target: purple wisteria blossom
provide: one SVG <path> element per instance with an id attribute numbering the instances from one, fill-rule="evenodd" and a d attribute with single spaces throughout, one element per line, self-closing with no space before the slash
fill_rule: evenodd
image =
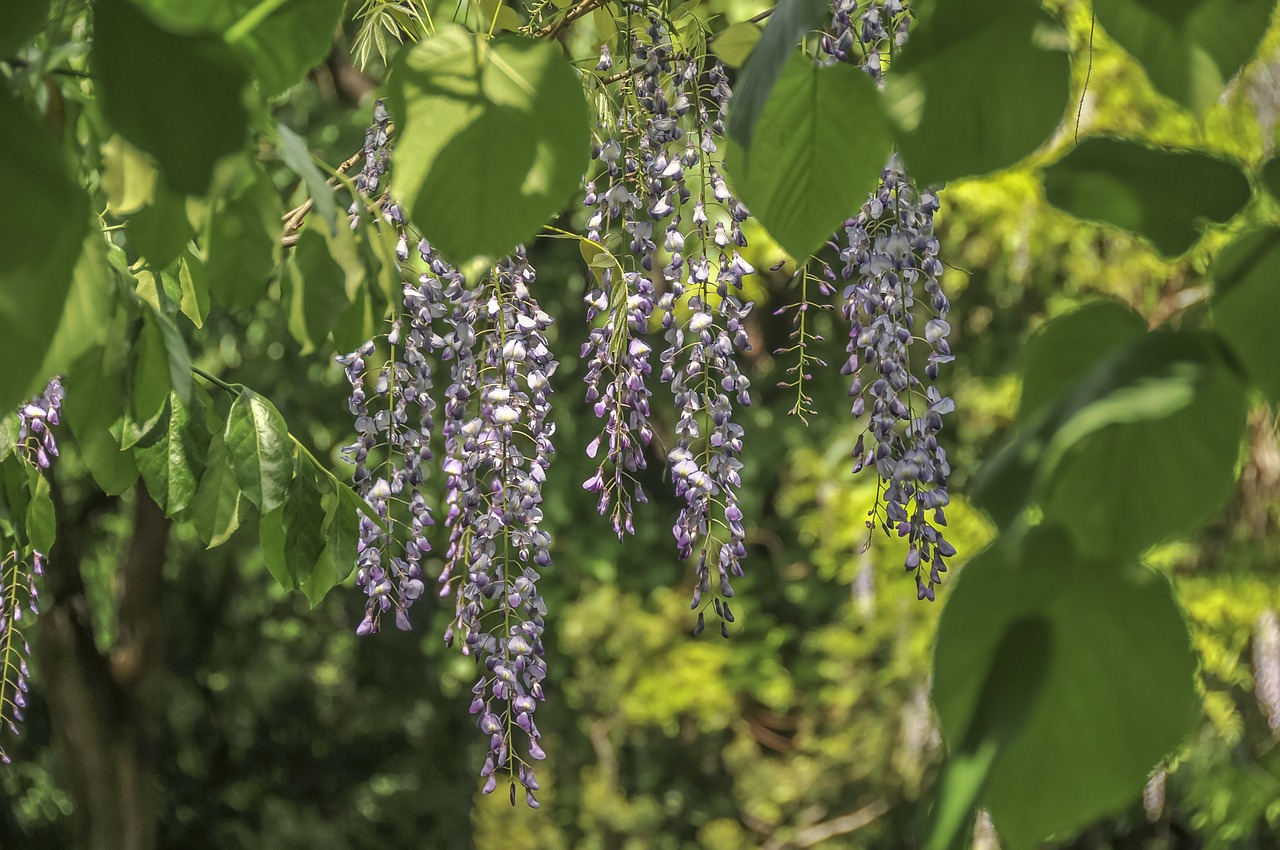
<path id="1" fill-rule="evenodd" d="M 500 772 L 508 773 L 513 803 L 518 782 L 524 789 L 527 803 L 536 809 L 538 785 L 531 762 L 545 757 L 533 714 L 545 696 L 542 683 L 547 673 L 542 640 L 546 607 L 536 588 L 541 569 L 550 566 L 550 535 L 542 529 L 542 488 L 553 451 L 554 424 L 550 418 L 550 379 L 558 365 L 544 336 L 553 319 L 539 307 L 530 290 L 536 274 L 521 249 L 499 263 L 489 281 L 477 290 L 454 289 L 453 332 L 443 339 L 452 367 L 445 411 L 447 525 L 450 531 L 448 562 L 441 578 L 445 592 L 457 581 L 455 618 L 445 635 L 448 643 L 461 639 L 462 650 L 482 663 L 482 673 L 473 690 L 472 713 L 489 741 L 489 753 L 481 773 L 486 779 L 484 794 L 495 790 Z"/>
<path id="2" fill-rule="evenodd" d="M 4 553 L 0 568 L 0 707 L 0 716 L 11 734 L 17 736 L 25 716 L 30 675 L 27 659 L 32 651 L 22 631 L 39 612 L 39 594 L 37 580 L 43 576 L 46 554 L 32 547 L 20 545 L 17 539 L 7 538 L 0 549 Z M 17 424 L 13 451 L 25 464 L 45 475 L 59 451 L 52 428 L 59 424 L 64 389 L 55 377 L 40 396 L 19 408 L 16 414 Z M 11 759 L 0 745 L 0 761 L 9 764 Z"/>
<path id="3" fill-rule="evenodd" d="M 937 192 L 916 186 L 895 153 L 882 172 L 881 183 L 857 216 L 846 221 L 835 241 L 844 282 L 842 312 L 849 325 L 848 357 L 841 372 L 851 377 L 852 415 L 868 419 L 853 451 L 855 473 L 872 466 L 879 477 L 876 503 L 866 525 L 908 539 L 905 569 L 915 577 L 918 598 L 932 601 L 955 549 L 944 536 L 950 467 L 939 439 L 944 417 L 954 411 L 955 403 L 935 387 L 940 365 L 954 360 L 948 340 L 950 304 L 939 283 L 943 270 L 932 220 L 939 207 Z M 909 5 L 899 0 L 877 0 L 862 8 L 855 0 L 836 0 L 831 33 L 821 44 L 832 60 L 854 63 L 879 82 L 884 69 L 881 59 L 906 41 L 911 14 Z M 915 374 L 911 353 L 918 342 L 928 348 L 922 379 Z"/>
<path id="4" fill-rule="evenodd" d="M 435 521 L 422 489 L 427 475 L 424 465 L 434 460 L 429 443 L 434 427 L 433 377 L 430 357 L 435 347 L 430 320 L 442 309 L 438 291 L 423 274 L 418 287 L 403 286 L 403 312 L 390 322 L 388 333 L 366 343 L 354 352 L 338 357 L 352 389 L 348 404 L 355 421 L 356 441 L 343 448 L 343 456 L 355 466 L 352 483 L 371 511 L 360 518 L 356 581 L 367 597 L 365 615 L 356 630 L 362 636 L 380 631 L 382 614 L 393 611 L 397 628 L 410 630 L 409 610 L 425 591 L 422 558 L 432 550 L 426 533 Z M 398 244 L 405 247 L 407 238 L 400 207 L 386 196 L 382 218 L 399 232 Z M 424 240 L 419 247 L 425 262 L 430 262 L 430 247 Z M 407 247 L 397 248 L 399 261 L 407 260 Z M 377 111 L 386 119 L 380 104 Z"/>
<path id="5" fill-rule="evenodd" d="M 447 545 L 438 579 L 441 597 L 455 596 L 455 613 L 444 640 L 476 659 L 481 668 L 471 711 L 491 746 L 482 772 L 485 794 L 495 790 L 500 773 L 508 774 L 513 802 L 519 783 L 530 806 L 538 807 L 533 761 L 545 758 L 534 716 L 546 673 L 542 640 L 546 607 L 536 588 L 541 569 L 550 566 L 550 535 L 542 529 L 542 488 L 554 449 L 550 378 L 558 368 L 545 335 L 552 321 L 530 292 L 536 276 L 523 248 L 498 263 L 487 278 L 473 286 L 424 239 L 413 235 L 384 181 L 391 165 L 386 133 L 389 117 L 380 101 L 366 139 L 365 166 L 356 184 L 363 194 L 376 197 L 382 223 L 395 229 L 397 262 L 408 264 L 413 243 L 422 263 L 403 287 L 387 332 L 339 359 L 353 390 L 348 404 L 355 421 L 356 441 L 342 450 L 355 467 L 353 483 L 370 508 L 360 524 L 357 581 L 367 599 L 358 634 L 378 632 L 382 615 L 393 611 L 397 627 L 410 629 L 408 610 L 424 593 L 423 560 L 432 550 L 428 537 L 435 522 L 424 489 L 437 421 L 435 369 L 447 370 L 448 384 L 440 390 L 443 488 Z M 358 223 L 362 205 L 352 205 L 353 222 Z"/>
<path id="6" fill-rule="evenodd" d="M 585 298 L 592 327 L 580 353 L 586 364 L 587 399 L 605 425 L 586 451 L 601 464 L 583 486 L 599 496 L 598 512 L 610 516 L 619 539 L 632 530 L 633 501 L 647 501 L 635 474 L 646 466 L 644 450 L 653 436 L 650 418 L 651 344 L 644 338 L 657 312 L 666 344 L 659 356 L 660 380 L 672 388 L 679 417 L 675 442 L 667 457 L 671 479 L 682 505 L 673 532 L 681 559 L 699 555 L 693 606 L 701 632 L 706 608 L 714 606 L 724 634 L 733 618 L 731 577 L 742 575 L 741 561 L 746 555 L 743 515 L 738 500 L 743 428 L 732 421 L 734 404 L 749 405 L 748 383 L 734 357 L 750 348 L 744 322 L 753 305 L 742 298 L 742 280 L 755 271 L 739 252 L 747 243 L 741 227 L 749 212 L 730 193 L 716 157 L 724 133 L 724 112 L 731 94 L 727 74 L 717 59 L 706 62 L 679 53 L 662 19 L 637 6 L 633 11 L 643 23 L 623 35 L 627 69 L 618 114 L 600 134 L 593 152 L 599 171 L 586 187 L 587 239 L 595 258 L 596 282 Z M 718 577 L 712 593 L 711 572 Z"/>

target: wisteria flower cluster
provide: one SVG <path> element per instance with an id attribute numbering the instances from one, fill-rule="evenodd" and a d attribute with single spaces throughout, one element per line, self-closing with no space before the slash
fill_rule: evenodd
<path id="1" fill-rule="evenodd" d="M 607 255 L 614 236 L 622 258 L 607 266 L 586 298 L 589 320 L 605 319 L 591 330 L 581 353 L 588 364 L 586 397 L 605 426 L 587 450 L 602 463 L 583 487 L 599 496 L 599 513 L 610 515 L 619 538 L 632 530 L 632 501 L 647 500 L 634 475 L 645 466 L 644 447 L 651 441 L 649 380 L 653 346 L 644 338 L 657 312 L 666 345 L 659 355 L 660 381 L 671 386 L 677 409 L 676 444 L 666 455 L 671 478 L 682 507 L 673 531 L 681 559 L 698 555 L 692 608 L 698 612 L 696 633 L 704 628 L 706 607 L 713 606 L 725 635 L 733 618 L 731 577 L 743 575 L 741 562 L 747 553 L 738 497 L 742 428 L 732 421 L 733 404 L 749 405 L 749 381 L 739 370 L 734 356 L 751 348 L 743 322 L 753 306 L 741 297 L 742 281 L 755 271 L 738 251 L 747 245 L 742 229 L 749 211 L 731 195 L 715 158 L 724 137 L 724 111 L 731 95 L 728 78 L 718 60 L 704 68 L 696 59 L 678 56 L 664 21 L 651 14 L 643 31 L 627 32 L 627 65 L 635 72 L 625 78 L 617 120 L 604 130 L 593 152 L 601 171 L 587 184 L 588 238 Z M 614 58 L 602 55 L 602 66 Z"/>
<path id="2" fill-rule="evenodd" d="M 550 384 L 558 367 L 546 335 L 553 322 L 534 297 L 536 272 L 521 247 L 477 280 L 467 280 L 420 235 L 413 233 L 391 192 L 390 116 L 380 101 L 368 132 L 350 225 L 359 228 L 368 210 L 397 236 L 396 258 L 410 274 L 386 331 L 343 357 L 356 436 L 343 453 L 354 466 L 354 485 L 369 507 L 360 524 L 357 577 L 366 608 L 357 633 L 376 634 L 387 614 L 401 630 L 411 629 L 411 609 L 424 594 L 437 510 L 443 511 L 437 587 L 454 605 L 444 641 L 479 662 L 470 710 L 489 747 L 482 771 L 487 794 L 506 776 L 514 804 L 518 785 L 536 808 L 534 762 L 545 757 L 535 716 L 545 696 L 545 603 L 537 588 L 542 571 L 551 565 L 551 536 L 543 529 L 542 490 L 554 451 Z M 756 272 L 743 255 L 748 209 L 731 194 L 720 166 L 731 85 L 720 61 L 680 53 L 663 16 L 633 4 L 618 56 L 602 47 L 597 71 L 624 66 L 611 114 L 601 115 L 585 192 L 586 235 L 582 238 L 594 281 L 585 298 L 589 327 L 581 351 L 586 397 L 601 425 L 585 449 L 597 468 L 583 484 L 620 540 L 634 531 L 634 506 L 649 501 L 641 482 L 655 435 L 652 380 L 669 385 L 676 408 L 675 432 L 662 457 L 680 510 L 672 529 L 678 557 L 696 563 L 692 605 L 699 634 L 711 608 L 727 638 L 734 588 L 749 550 L 740 496 L 744 430 L 734 413 L 751 402 L 750 384 L 737 359 L 751 348 L 744 280 Z M 947 310 L 932 223 L 937 194 L 916 189 L 895 159 L 885 169 L 881 187 L 835 246 L 841 262 L 818 262 L 817 290 L 830 298 L 844 280 L 843 310 L 851 329 L 846 374 L 853 376 L 854 414 L 870 416 L 856 466 L 874 466 L 882 479 L 883 527 L 909 539 L 921 599 L 930 597 L 954 550 L 944 539 L 947 461 L 936 437 L 953 405 L 932 386 L 939 364 L 949 361 Z M 854 61 L 878 78 L 882 46 L 905 38 L 908 10 L 899 2 L 858 4 L 836 6 L 836 35 L 823 42 L 833 61 Z M 806 352 L 815 335 L 803 322 L 810 305 L 806 289 L 798 306 L 797 414 L 806 413 L 805 370 L 825 363 Z M 926 384 L 914 376 L 908 352 L 922 338 L 930 347 Z M 426 483 L 438 466 L 441 493 L 433 498 Z"/>
<path id="3" fill-rule="evenodd" d="M 531 762 L 545 757 L 533 713 L 545 696 L 542 683 L 547 673 L 542 638 L 546 608 L 536 589 L 541 569 L 550 566 L 551 535 L 542 530 L 541 492 L 554 450 L 550 379 L 557 367 L 545 334 L 553 321 L 531 294 L 536 274 L 522 248 L 497 264 L 487 279 L 473 287 L 422 238 L 411 240 L 401 209 L 386 190 L 376 196 L 389 165 L 386 110 L 380 101 L 366 143 L 366 166 L 359 185 L 386 224 L 397 231 L 397 260 L 407 263 L 412 240 L 425 271 L 404 286 L 398 312 L 386 333 L 339 358 L 351 386 L 349 409 L 355 420 L 356 441 L 342 450 L 355 469 L 352 482 L 370 508 L 360 525 L 356 582 L 365 595 L 365 614 L 356 631 L 363 635 L 379 632 L 383 614 L 393 614 L 398 629 L 411 629 L 409 610 L 425 591 L 423 558 L 433 551 L 429 537 L 436 520 L 422 488 L 437 457 L 431 448 L 438 418 L 448 543 L 439 577 L 440 596 L 455 596 L 455 612 L 444 641 L 482 662 L 471 710 L 490 747 L 483 770 L 485 794 L 496 789 L 500 773 L 509 775 L 512 803 L 519 783 L 530 806 L 536 807 L 538 785 Z M 437 398 L 436 375 L 447 368 L 448 382 Z M 362 201 L 353 206 L 353 226 L 359 226 Z"/>
<path id="4" fill-rule="evenodd" d="M 854 472 L 873 467 L 879 478 L 876 501 L 866 525 L 908 539 L 905 569 L 915 577 L 919 599 L 932 601 L 955 549 L 944 535 L 950 468 L 939 438 L 944 416 L 955 411 L 954 400 L 941 394 L 935 385 L 940 365 L 954 360 L 948 341 L 950 304 L 939 283 L 943 270 L 932 220 L 939 207 L 937 192 L 916 186 L 895 153 L 882 172 L 881 183 L 857 216 L 848 220 L 832 246 L 838 251 L 841 278 L 845 283 L 841 309 L 849 327 L 848 357 L 841 371 L 851 379 L 852 414 L 867 421 L 854 449 Z M 859 11 L 856 0 L 837 0 L 831 34 L 823 40 L 823 48 L 836 60 L 857 64 L 878 81 L 883 71 L 882 54 L 887 45 L 902 46 L 907 35 L 911 10 L 901 0 L 876 0 Z M 921 380 L 910 354 L 918 342 L 928 349 Z"/>
<path id="5" fill-rule="evenodd" d="M 23 630 L 39 612 L 38 580 L 43 576 L 46 554 L 33 548 L 20 547 L 15 539 L 4 540 L 0 548 L 4 553 L 0 569 L 0 670 L 0 715 L 11 734 L 19 735 L 19 724 L 24 721 L 30 674 L 27 662 L 31 651 Z M 14 450 L 24 462 L 45 474 L 59 451 L 52 428 L 58 425 L 64 390 L 60 382 L 54 378 L 39 397 L 23 405 L 17 412 L 17 437 Z M 0 761 L 9 764 L 11 759 L 0 745 Z"/>

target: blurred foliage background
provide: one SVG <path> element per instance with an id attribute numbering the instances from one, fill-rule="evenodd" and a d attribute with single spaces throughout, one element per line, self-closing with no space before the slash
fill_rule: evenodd
<path id="1" fill-rule="evenodd" d="M 163 592 L 167 635 L 161 846 L 350 849 L 388 846 L 527 850 L 734 850 L 738 848 L 902 848 L 943 755 L 929 704 L 931 644 L 940 606 L 918 603 L 894 542 L 879 538 L 864 548 L 874 483 L 848 474 L 854 434 L 842 379 L 834 367 L 815 376 L 816 415 L 808 426 L 785 414 L 793 399 L 775 386 L 789 362 L 770 353 L 786 343 L 789 267 L 766 273 L 782 256 L 756 231 L 747 257 L 761 272 L 747 369 L 757 393 L 746 417 L 745 496 L 751 551 L 734 637 L 689 637 L 688 572 L 675 558 L 668 528 L 675 511 L 656 450 L 634 539 L 618 544 L 579 485 L 593 469 L 583 451 L 597 423 L 580 401 L 586 269 L 572 242 L 544 239 L 529 249 L 562 364 L 557 380 L 559 452 L 546 488 L 547 525 L 555 537 L 555 567 L 547 572 L 549 699 L 539 715 L 548 753 L 540 812 L 478 795 L 482 745 L 466 713 L 472 663 L 441 646 L 444 617 L 422 620 L 415 631 L 356 638 L 363 597 L 342 587 L 312 610 L 300 594 L 285 595 L 267 572 L 251 532 L 212 552 L 181 529 L 170 540 Z M 1011 425 L 1019 391 L 1015 372 L 1026 337 L 1049 318 L 1099 296 L 1121 299 L 1155 323 L 1196 321 L 1208 297 L 1207 262 L 1228 234 L 1211 232 L 1189 255 L 1171 264 L 1133 236 L 1079 222 L 1046 207 L 1033 171 L 1082 134 L 1140 132 L 1163 143 L 1201 145 L 1252 167 L 1272 153 L 1280 107 L 1280 26 L 1273 25 L 1259 55 L 1202 121 L 1153 92 L 1141 69 L 1094 30 L 1085 4 L 1059 0 L 1076 60 L 1076 94 L 1060 135 L 1022 168 L 945 188 L 937 223 L 954 311 L 956 362 L 943 379 L 959 409 L 948 437 L 955 492 Z M 1194 536 L 1149 553 L 1150 562 L 1170 575 L 1193 626 L 1202 664 L 1203 723 L 1127 814 L 1092 827 L 1069 844 L 1081 848 L 1280 847 L 1280 746 L 1254 694 L 1252 654 L 1257 622 L 1280 603 L 1280 441 L 1272 412 L 1257 409 L 1237 495 L 1218 521 Z M 350 432 L 342 373 L 324 353 L 299 355 L 273 283 L 272 297 L 246 313 L 216 313 L 191 340 L 204 368 L 269 396 L 332 469 Z M 7 849 L 70 846 L 72 809 L 36 665 L 26 732 L 0 776 L 0 840 Z M 365 72 L 356 69 L 357 7 L 327 64 L 274 103 L 275 112 L 336 164 L 359 147 L 383 69 L 375 49 Z M 116 642 L 116 567 L 129 546 L 132 506 L 126 496 L 95 517 L 85 569 L 97 645 L 106 654 Z M 58 25 L 31 50 L 62 45 L 55 67 L 79 68 L 84 10 L 71 1 Z M 958 567 L 993 535 L 986 521 L 959 497 L 951 514 Z M 56 480 L 63 508 L 91 498 L 92 485 L 69 436 Z M 839 363 L 844 344 L 837 316 L 818 316 L 828 362 Z M 767 3 L 717 0 L 707 7 L 735 22 L 764 10 Z M 658 443 L 670 442 L 675 417 L 657 390 Z M 293 179 L 268 149 L 261 156 L 287 194 Z"/>

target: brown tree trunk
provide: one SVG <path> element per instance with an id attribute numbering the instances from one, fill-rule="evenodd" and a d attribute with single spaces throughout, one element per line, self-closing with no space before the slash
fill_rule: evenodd
<path id="1" fill-rule="evenodd" d="M 73 519 L 60 511 L 58 538 L 47 564 L 48 608 L 42 613 L 37 650 L 42 682 L 50 707 L 54 731 L 74 809 L 73 818 L 79 846 L 88 850 L 153 850 L 157 845 L 157 828 L 161 806 L 156 776 L 164 726 L 163 570 L 170 523 L 140 484 L 136 489 L 133 533 L 129 550 L 116 575 L 118 638 L 105 656 L 97 647 L 81 567 L 91 542 L 89 509 Z"/>

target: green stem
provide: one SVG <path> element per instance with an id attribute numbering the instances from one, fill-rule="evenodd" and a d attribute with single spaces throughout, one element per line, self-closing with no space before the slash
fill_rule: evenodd
<path id="1" fill-rule="evenodd" d="M 286 4 L 290 0 L 262 0 L 255 7 L 251 9 L 225 32 L 224 41 L 228 44 L 233 45 L 241 41 L 246 37 L 267 18 Z"/>
<path id="2" fill-rule="evenodd" d="M 214 385 L 235 396 L 239 396 L 241 391 L 237 386 L 229 384 L 197 367 L 192 366 L 191 371 L 196 375 Z"/>

